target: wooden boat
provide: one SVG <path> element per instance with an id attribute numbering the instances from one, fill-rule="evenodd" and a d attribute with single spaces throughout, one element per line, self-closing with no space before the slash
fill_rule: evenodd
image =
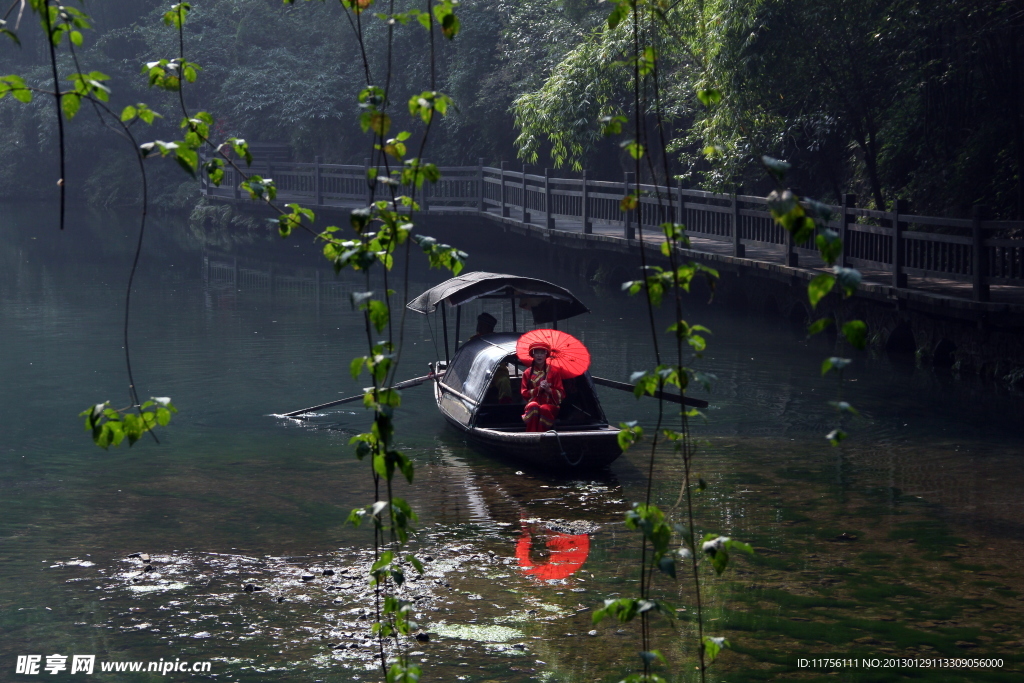
<path id="1" fill-rule="evenodd" d="M 556 285 L 541 280 L 494 273 L 475 272 L 451 279 L 425 292 L 407 304 L 410 310 L 426 314 L 441 308 L 446 360 L 431 364 L 431 371 L 441 378 L 433 383 L 437 407 L 449 424 L 464 434 L 468 442 L 484 451 L 528 466 L 554 471 L 579 471 L 605 468 L 622 454 L 618 442 L 618 428 L 609 425 L 602 408 L 590 373 L 564 381 L 566 394 L 553 429 L 545 432 L 526 432 L 521 418 L 525 406 L 519 392 L 523 366 L 516 356 L 516 344 L 521 334 L 515 330 L 517 305 L 531 310 L 535 324 L 551 323 L 556 329 L 558 321 L 590 311 L 572 293 Z M 478 335 L 460 345 L 461 305 L 479 298 L 508 300 L 512 307 L 513 331 Z M 454 354 L 449 358 L 448 332 L 446 306 L 456 307 Z M 501 401 L 496 380 L 503 381 L 506 374 L 511 385 L 512 396 Z"/>

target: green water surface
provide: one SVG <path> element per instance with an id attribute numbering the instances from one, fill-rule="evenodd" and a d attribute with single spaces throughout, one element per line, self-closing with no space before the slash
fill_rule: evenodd
<path id="1" fill-rule="evenodd" d="M 153 219 L 132 298 L 130 338 L 134 377 L 142 395 L 170 396 L 181 411 L 158 438 L 105 452 L 93 445 L 76 414 L 99 400 L 128 405 L 122 330 L 125 288 L 137 228 L 132 213 L 77 210 L 62 234 L 48 206 L 0 206 L 0 579 L 0 680 L 77 680 L 85 675 L 15 674 L 18 655 L 95 654 L 98 661 L 211 661 L 211 674 L 94 673 L 95 680 L 342 681 L 380 679 L 364 641 L 369 601 L 362 576 L 371 535 L 343 523 L 350 510 L 375 499 L 367 464 L 354 459 L 347 441 L 368 424 L 362 408 L 349 406 L 302 423 L 271 415 L 359 392 L 347 362 L 366 351 L 361 317 L 350 305 L 349 293 L 384 286 L 349 272 L 336 277 L 309 242 L 191 226 L 183 219 Z M 703 572 L 705 630 L 731 643 L 709 672 L 709 680 L 1021 680 L 1024 600 L 1022 395 L 878 354 L 854 353 L 843 396 L 862 411 L 842 448 L 832 448 L 823 436 L 834 427 L 835 381 L 819 377 L 820 358 L 848 351 L 752 310 L 731 310 L 702 296 L 688 304 L 687 318 L 712 328 L 708 352 L 694 365 L 716 376 L 706 422 L 697 421 L 698 473 L 710 485 L 697 504 L 698 528 L 751 542 L 758 554 L 737 558 L 721 578 Z M 429 681 L 618 681 L 639 663 L 636 626 L 590 620 L 603 598 L 635 595 L 640 540 L 621 525 L 622 512 L 644 495 L 649 450 L 640 447 L 619 459 L 606 474 L 574 480 L 523 470 L 469 449 L 438 415 L 426 388 L 406 390 L 398 421 L 401 446 L 417 463 L 416 481 L 400 491 L 420 513 L 416 551 L 430 558 L 427 575 L 409 588 L 430 641 L 411 643 Z M 593 311 L 561 325 L 591 348 L 594 374 L 619 380 L 654 364 L 643 306 L 547 254 L 543 245 L 493 230 L 441 229 L 439 236 L 470 251 L 470 268 L 542 277 L 572 289 Z M 694 595 L 690 584 L 658 576 L 655 591 L 677 607 L 674 622 L 656 621 L 655 645 L 670 662 L 661 672 L 670 680 L 694 680 Z M 567 579 L 543 583 L 524 571 L 515 548 L 528 534 L 533 564 L 544 564 L 559 533 L 588 539 L 587 561 Z M 433 318 L 409 314 L 400 376 L 418 376 L 444 351 L 432 338 Z M 603 408 L 613 422 L 636 419 L 651 432 L 657 404 L 602 389 Z M 678 501 L 681 467 L 667 448 L 657 453 L 653 499 L 668 510 Z M 997 659 L 999 667 L 919 668 L 922 659 Z M 409 298 L 445 278 L 415 260 Z M 801 658 L 847 661 L 843 667 L 800 666 Z M 487 304 L 508 330 L 511 311 Z M 884 667 L 892 659 L 914 659 L 918 666 Z M 155 569 L 148 572 L 134 553 L 148 553 Z M 467 321 L 484 309 L 476 302 L 466 307 Z"/>

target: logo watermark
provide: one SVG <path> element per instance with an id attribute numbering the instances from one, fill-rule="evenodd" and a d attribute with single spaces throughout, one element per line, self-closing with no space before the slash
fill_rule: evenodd
<path id="1" fill-rule="evenodd" d="M 71 655 L 53 654 L 51 655 L 17 655 L 15 673 L 25 675 L 56 674 L 66 672 L 73 674 L 93 675 L 96 671 L 103 672 L 143 672 L 167 675 L 174 673 L 211 673 L 212 665 L 211 661 L 182 661 L 181 659 L 152 661 L 100 661 L 97 667 L 96 655 Z"/>

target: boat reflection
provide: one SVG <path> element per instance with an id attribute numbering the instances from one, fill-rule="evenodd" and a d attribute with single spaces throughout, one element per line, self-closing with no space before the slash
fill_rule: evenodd
<path id="1" fill-rule="evenodd" d="M 531 576 L 542 581 L 565 579 L 581 568 L 588 557 L 590 545 L 589 533 L 571 534 L 552 531 L 543 527 L 536 535 L 541 538 L 547 535 L 545 545 L 548 551 L 546 558 L 535 561 L 531 558 L 531 554 L 538 556 L 542 553 L 532 553 L 534 535 L 531 531 L 531 526 L 536 530 L 538 525 L 531 525 L 524 522 L 521 528 L 521 533 L 517 542 L 515 553 L 520 569 L 524 575 Z"/>

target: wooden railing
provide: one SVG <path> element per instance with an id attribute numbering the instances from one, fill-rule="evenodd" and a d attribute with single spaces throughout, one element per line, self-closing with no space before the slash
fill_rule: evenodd
<path id="1" fill-rule="evenodd" d="M 786 266 L 799 266 L 801 257 L 816 256 L 814 237 L 801 244 L 794 244 L 789 234 L 772 220 L 764 197 L 726 194 L 644 184 L 636 187 L 629 172 L 621 182 L 589 180 L 584 172 L 581 178 L 555 178 L 546 168 L 543 175 L 511 170 L 504 161 L 499 168 L 485 167 L 482 162 L 476 166 L 440 167 L 441 179 L 418 190 L 417 199 L 423 209 L 484 212 L 553 229 L 592 231 L 595 227 L 621 226 L 624 239 L 635 239 L 635 222 L 619 205 L 626 192 L 639 190 L 639 216 L 643 225 L 654 227 L 669 220 L 684 224 L 689 237 L 718 241 L 732 256 L 745 257 L 747 247 L 777 247 Z M 973 300 L 988 301 L 990 285 L 1024 286 L 1024 221 L 986 221 L 984 209 L 978 206 L 972 219 L 956 219 L 911 215 L 901 199 L 891 211 L 858 209 L 853 195 L 846 195 L 843 206 L 832 206 L 833 217 L 828 226 L 839 234 L 845 246 L 839 265 L 887 273 L 893 287 L 907 288 L 909 276 L 970 283 Z M 362 206 L 371 199 L 366 165 L 322 164 L 318 158 L 312 163 L 254 164 L 249 172 L 274 179 L 280 199 L 322 207 Z M 203 182 L 204 195 L 241 200 L 241 175 L 229 168 L 219 189 Z M 401 187 L 398 192 L 409 195 L 410 188 Z"/>

